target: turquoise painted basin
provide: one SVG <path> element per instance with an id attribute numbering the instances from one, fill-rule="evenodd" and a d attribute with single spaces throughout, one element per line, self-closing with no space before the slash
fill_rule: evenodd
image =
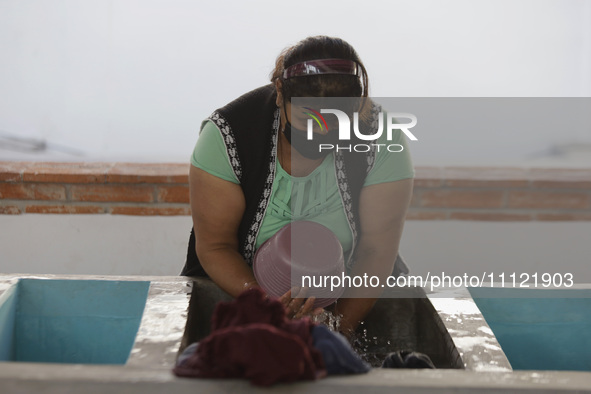
<path id="1" fill-rule="evenodd" d="M 150 281 L 66 280 L 21 279 L 0 297 L 0 361 L 100 364 L 125 364 L 133 346 L 142 316 L 147 297 Z"/>
<path id="2" fill-rule="evenodd" d="M 556 370 L 591 371 L 591 289 L 518 289 L 496 288 L 470 288 L 473 298 L 496 337 L 514 370 Z"/>

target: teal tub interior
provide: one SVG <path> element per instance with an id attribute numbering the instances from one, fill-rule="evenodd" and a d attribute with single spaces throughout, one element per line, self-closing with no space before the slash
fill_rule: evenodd
<path id="1" fill-rule="evenodd" d="M 0 361 L 99 364 L 125 364 L 133 346 L 141 320 L 148 293 L 150 282 L 144 281 L 70 280 L 51 280 L 21 279 L 0 296 Z"/>
<path id="2" fill-rule="evenodd" d="M 591 289 L 518 289 L 496 288 L 470 288 L 473 298 L 496 337 L 514 370 L 554 370 L 591 371 Z"/>

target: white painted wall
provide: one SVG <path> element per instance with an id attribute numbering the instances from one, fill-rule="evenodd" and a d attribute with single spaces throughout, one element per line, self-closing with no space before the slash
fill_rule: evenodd
<path id="1" fill-rule="evenodd" d="M 25 215 L 0 215 L 0 273 L 88 274 L 105 275 L 178 275 L 184 263 L 191 226 L 190 216 L 168 217 L 146 216 L 24 214 Z"/>
<path id="2" fill-rule="evenodd" d="M 190 217 L 145 217 L 106 215 L 75 215 L 26 214 L 18 216 L 0 215 L 0 273 L 94 274 L 101 275 L 178 275 L 184 263 L 191 222 Z M 589 238 L 591 222 L 529 222 L 407 221 L 401 244 L 401 253 L 411 267 L 414 274 L 421 275 L 441 273 L 460 275 L 464 273 L 480 276 L 484 273 L 543 272 L 559 273 L 574 272 L 576 283 L 591 283 L 591 245 Z"/>
<path id="3" fill-rule="evenodd" d="M 324 34 L 343 37 L 356 47 L 369 71 L 373 96 L 591 96 L 591 2 L 584 0 L 349 0 L 329 0 L 311 3 L 288 3 L 269 0 L 239 1 L 137 0 L 0 0 L 0 129 L 16 135 L 40 138 L 85 152 L 80 157 L 55 151 L 31 154 L 0 149 L 0 159 L 179 161 L 186 162 L 195 142 L 200 121 L 218 107 L 250 89 L 265 84 L 279 50 L 309 35 Z M 577 138 L 574 143 L 591 143 L 591 134 L 588 139 Z M 560 130 L 567 141 L 569 130 Z M 440 164 L 458 159 L 450 156 Z M 452 136 L 450 143 L 462 137 Z"/>
<path id="4" fill-rule="evenodd" d="M 591 283 L 591 244 L 588 239 L 591 232 L 591 222 L 491 222 L 469 221 L 406 221 L 401 246 L 401 254 L 412 265 L 413 273 L 424 276 L 430 271 L 431 275 L 443 272 L 448 274 L 461 275 L 465 273 L 481 277 L 484 273 L 496 275 L 505 272 L 507 276 L 514 272 L 518 274 L 523 273 L 561 273 L 572 272 L 576 283 Z"/>

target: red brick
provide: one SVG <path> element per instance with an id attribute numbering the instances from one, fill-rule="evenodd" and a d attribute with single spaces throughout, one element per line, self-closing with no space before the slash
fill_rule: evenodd
<path id="1" fill-rule="evenodd" d="M 536 219 L 542 221 L 591 221 L 591 213 L 586 213 L 540 213 L 536 214 Z"/>
<path id="2" fill-rule="evenodd" d="M 510 191 L 508 196 L 507 205 L 510 208 L 524 208 L 547 209 L 553 208 L 564 209 L 588 209 L 590 206 L 590 195 L 580 192 L 557 192 L 536 190 L 534 191 Z"/>
<path id="3" fill-rule="evenodd" d="M 0 214 L 10 214 L 12 215 L 17 214 L 21 214 L 22 212 L 20 208 L 16 206 L 0 206 Z"/>
<path id="4" fill-rule="evenodd" d="M 409 210 L 406 215 L 406 220 L 444 220 L 448 217 L 446 211 L 429 211 L 413 210 Z"/>
<path id="5" fill-rule="evenodd" d="M 0 181 L 7 182 L 17 182 L 22 181 L 22 174 L 25 169 L 33 163 L 29 162 L 21 162 L 5 161 L 0 163 Z"/>
<path id="6" fill-rule="evenodd" d="M 189 163 L 116 163 L 109 171 L 107 175 L 107 181 L 110 183 L 177 183 L 188 184 Z"/>
<path id="7" fill-rule="evenodd" d="M 124 185 L 71 185 L 71 199 L 75 201 L 115 202 L 153 202 L 153 187 L 151 186 L 136 185 L 132 186 Z"/>
<path id="8" fill-rule="evenodd" d="M 159 186 L 157 190 L 158 201 L 164 202 L 179 203 L 190 203 L 189 194 L 189 186 Z"/>
<path id="9" fill-rule="evenodd" d="M 127 215 L 154 216 L 168 216 L 191 215 L 190 208 L 188 207 L 154 207 L 122 206 L 114 207 L 110 210 L 112 214 Z"/>
<path id="10" fill-rule="evenodd" d="M 446 186 L 455 187 L 500 187 L 504 188 L 527 187 L 529 183 L 527 170 L 521 168 L 501 167 L 448 167 L 443 170 L 444 182 Z"/>
<path id="11" fill-rule="evenodd" d="M 13 172 L 2 169 L 0 169 L 0 182 L 18 182 L 22 180 L 22 176 L 20 172 Z"/>
<path id="12" fill-rule="evenodd" d="M 18 200 L 25 199 L 34 199 L 34 190 L 29 187 L 25 187 L 22 183 L 14 184 L 5 183 L 0 185 L 0 199 L 14 199 Z"/>
<path id="13" fill-rule="evenodd" d="M 97 206 L 64 205 L 30 205 L 25 208 L 26 213 L 53 214 L 94 214 L 105 213 L 105 208 Z"/>
<path id="14" fill-rule="evenodd" d="M 510 213 L 496 212 L 451 212 L 449 218 L 451 220 L 463 220 L 486 221 L 528 221 L 532 220 L 529 214 Z"/>
<path id="15" fill-rule="evenodd" d="M 47 184 L 29 184 L 17 183 L 13 184 L 9 183 L 0 183 L 0 199 L 31 200 L 66 200 L 66 190 L 63 185 Z"/>
<path id="16" fill-rule="evenodd" d="M 544 188 L 561 188 L 584 189 L 591 189 L 591 169 L 567 169 L 551 168 L 549 169 L 537 168 L 530 170 L 530 175 L 533 187 Z"/>
<path id="17" fill-rule="evenodd" d="M 414 187 L 428 188 L 441 186 L 442 184 L 441 172 L 442 172 L 441 168 L 437 167 L 415 167 Z"/>
<path id="18" fill-rule="evenodd" d="M 106 173 L 111 166 L 109 163 L 78 163 L 70 162 L 58 163 L 54 162 L 44 163 L 35 163 L 24 170 L 22 179 L 26 182 L 43 182 L 66 183 L 104 183 L 106 180 Z"/>
<path id="19" fill-rule="evenodd" d="M 503 191 L 494 190 L 488 191 L 454 190 L 423 190 L 421 197 L 421 207 L 428 207 L 463 208 L 500 208 L 503 201 Z"/>

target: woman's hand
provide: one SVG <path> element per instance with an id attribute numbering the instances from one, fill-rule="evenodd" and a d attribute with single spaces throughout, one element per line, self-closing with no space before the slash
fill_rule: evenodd
<path id="1" fill-rule="evenodd" d="M 323 308 L 313 308 L 315 297 L 305 298 L 306 288 L 302 288 L 294 287 L 279 298 L 280 302 L 285 306 L 287 316 L 292 319 L 299 319 L 306 316 L 315 316 L 323 312 Z"/>

